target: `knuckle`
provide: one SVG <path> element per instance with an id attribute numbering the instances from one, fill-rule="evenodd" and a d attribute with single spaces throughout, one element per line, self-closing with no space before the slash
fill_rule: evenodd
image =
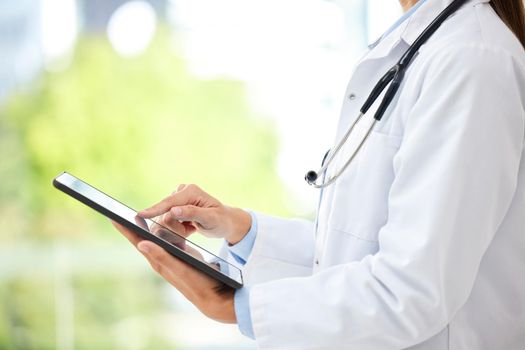
<path id="1" fill-rule="evenodd" d="M 195 198 L 195 203 L 198 205 L 202 203 L 204 203 L 204 197 L 201 195 L 197 195 Z"/>
<path id="2" fill-rule="evenodd" d="M 193 192 L 200 192 L 201 190 L 199 186 L 195 184 L 192 183 L 192 184 L 187 185 L 186 188 L 187 188 Z"/>
<path id="3" fill-rule="evenodd" d="M 160 227 L 155 227 L 155 229 L 160 230 L 162 230 L 163 225 L 164 227 L 172 225 L 172 219 L 169 217 L 165 216 L 160 222 L 159 220 Z"/>
<path id="4" fill-rule="evenodd" d="M 194 215 L 196 211 L 194 206 L 188 206 L 183 209 L 182 210 L 182 215 L 185 217 L 191 216 L 190 217 Z"/>
<path id="5" fill-rule="evenodd" d="M 174 218 L 170 217 L 170 219 L 166 220 L 163 226 L 168 228 L 177 232 L 180 228 L 179 225 L 180 223 Z M 166 231 L 165 229 L 164 231 Z"/>
<path id="6" fill-rule="evenodd" d="M 159 264 L 163 265 L 165 264 L 167 259 L 166 258 L 166 254 L 163 252 L 157 252 L 154 254 L 154 258 Z"/>
<path id="7" fill-rule="evenodd" d="M 168 211 L 164 216 L 162 222 L 167 225 L 173 224 L 174 222 L 175 221 L 176 221 L 171 211 Z"/>

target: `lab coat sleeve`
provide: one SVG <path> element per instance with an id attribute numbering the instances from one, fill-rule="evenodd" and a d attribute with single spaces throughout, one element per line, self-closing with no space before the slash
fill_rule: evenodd
<path id="1" fill-rule="evenodd" d="M 249 231 L 241 241 L 233 246 L 225 242 L 222 251 L 223 257 L 231 262 L 235 261 L 242 270 L 252 253 L 256 238 L 260 237 L 257 255 L 254 259 L 260 263 L 251 263 L 250 266 L 262 266 L 262 275 L 251 271 L 249 277 L 272 279 L 287 276 L 310 274 L 310 265 L 313 258 L 311 253 L 313 249 L 313 224 L 305 220 L 293 220 L 281 219 L 248 211 L 252 219 L 252 225 Z M 245 287 L 235 291 L 235 311 L 239 328 L 241 333 L 253 339 L 254 337 L 249 306 L 249 285 L 250 281 L 246 281 Z M 291 246 L 295 249 L 285 249 L 287 254 L 281 251 L 281 255 L 277 256 L 278 260 L 275 263 L 275 252 L 283 246 L 287 248 Z M 276 266 L 272 274 L 268 273 L 268 265 Z M 261 218 L 263 225 L 259 233 L 259 222 Z M 287 262 L 282 261 L 283 258 L 288 258 Z M 284 243 L 283 240 L 290 240 Z"/>
<path id="2" fill-rule="evenodd" d="M 285 278 L 253 286 L 250 291 L 251 313 L 256 340 L 261 349 L 402 349 L 421 342 L 442 331 L 465 302 L 473 286 L 482 257 L 504 216 L 514 195 L 519 164 L 523 146 L 524 116 L 518 79 L 523 79 L 523 67 L 509 54 L 501 50 L 471 45 L 449 47 L 429 61 L 421 84 L 419 97 L 405 120 L 405 131 L 402 143 L 394 159 L 395 178 L 389 193 L 389 218 L 378 234 L 379 252 L 360 261 L 334 266 L 308 277 Z"/>
<path id="3" fill-rule="evenodd" d="M 301 219 L 288 219 L 276 217 L 256 212 L 250 211 L 257 230 L 250 230 L 249 244 L 251 251 L 247 252 L 242 248 L 242 253 L 238 250 L 228 246 L 227 242 L 223 244 L 219 253 L 219 257 L 242 269 L 244 284 L 249 285 L 286 277 L 305 276 L 312 274 L 314 247 L 314 223 L 307 220 Z M 241 259 L 247 262 L 240 261 L 237 253 L 241 253 Z"/>
<path id="4" fill-rule="evenodd" d="M 262 270 L 267 279 L 279 278 L 285 274 L 289 276 L 296 274 L 311 274 L 309 266 L 312 258 L 308 252 L 313 249 L 313 228 L 310 222 L 303 220 L 291 220 L 281 219 L 259 214 L 264 224 L 260 233 L 257 214 L 249 210 L 252 220 L 252 224 L 250 230 L 240 242 L 234 245 L 229 245 L 225 242 L 223 253 L 229 253 L 228 257 L 234 259 L 241 267 L 245 265 L 252 252 L 257 236 L 261 237 L 258 248 L 258 257 L 254 258 L 264 265 Z M 249 287 L 247 282 L 243 288 L 236 290 L 234 301 L 236 315 L 239 329 L 241 333 L 253 339 L 254 337 L 249 305 Z M 290 244 L 296 249 L 288 250 L 288 264 L 284 265 L 281 260 L 285 254 L 278 256 L 280 262 L 271 264 L 278 266 L 271 276 L 267 270 L 268 261 L 274 261 L 273 254 L 269 254 L 283 245 L 289 248 Z M 251 277 L 261 277 L 252 270 Z M 286 232 L 292 232 L 300 236 L 296 237 Z M 289 238 L 290 242 L 281 242 Z M 279 246 L 272 249 L 272 245 Z M 256 266 L 255 262 L 249 266 Z M 268 249 L 266 254 L 264 248 Z M 283 266 L 288 267 L 283 270 Z"/>
<path id="5" fill-rule="evenodd" d="M 313 266 L 314 244 L 314 227 L 313 223 L 307 220 L 299 219 L 284 219 L 260 213 L 255 213 L 257 224 L 257 231 L 252 250 L 243 269 L 243 274 L 246 284 L 249 285 L 287 277 L 304 276 L 311 275 Z"/>

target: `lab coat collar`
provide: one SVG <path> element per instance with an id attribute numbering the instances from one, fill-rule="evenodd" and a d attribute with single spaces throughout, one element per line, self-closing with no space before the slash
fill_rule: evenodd
<path id="1" fill-rule="evenodd" d="M 454 0 L 428 0 L 414 13 L 384 38 L 378 39 L 380 41 L 370 45 L 371 49 L 364 59 L 375 59 L 387 56 L 392 50 L 395 47 L 403 42 L 407 45 L 411 45 L 428 25 L 435 19 L 438 14 L 450 4 Z M 470 0 L 463 6 L 474 6 L 480 3 L 487 3 L 491 0 Z"/>

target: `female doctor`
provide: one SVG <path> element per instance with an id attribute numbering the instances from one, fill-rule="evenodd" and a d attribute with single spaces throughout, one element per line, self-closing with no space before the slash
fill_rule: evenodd
<path id="1" fill-rule="evenodd" d="M 433 20 L 455 0 L 399 0 L 406 14 L 378 40 L 358 63 L 348 85 L 335 143 L 320 172 L 308 174 L 308 181 L 316 187 L 324 187 L 316 222 L 282 219 L 227 206 L 194 185 L 180 185 L 176 192 L 139 214 L 144 217 L 162 216 L 165 225 L 185 236 L 197 231 L 207 236 L 225 238 L 224 254 L 243 265 L 246 286 L 236 291 L 218 292 L 218 283 L 165 252 L 162 248 L 115 224 L 150 262 L 151 266 L 206 315 L 221 322 L 238 323 L 241 332 L 255 339 L 260 349 L 488 349 L 525 349 L 525 50 L 525 20 L 522 0 L 464 0 L 426 39 L 403 68 L 404 75 L 391 83 L 401 85 L 386 108 L 380 107 L 384 93 L 374 102 L 346 137 L 377 81 L 395 65 Z M 374 123 L 374 118 L 382 108 L 383 117 Z"/>

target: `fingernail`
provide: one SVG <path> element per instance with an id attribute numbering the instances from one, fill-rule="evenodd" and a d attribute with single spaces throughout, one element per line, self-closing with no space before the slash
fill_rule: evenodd
<path id="1" fill-rule="evenodd" d="M 139 251 L 140 251 L 145 254 L 148 254 L 150 251 L 150 247 L 146 244 L 139 244 L 138 247 Z"/>
<path id="2" fill-rule="evenodd" d="M 176 216 L 178 216 L 182 215 L 182 209 L 179 207 L 175 207 L 171 209 L 172 213 Z"/>

